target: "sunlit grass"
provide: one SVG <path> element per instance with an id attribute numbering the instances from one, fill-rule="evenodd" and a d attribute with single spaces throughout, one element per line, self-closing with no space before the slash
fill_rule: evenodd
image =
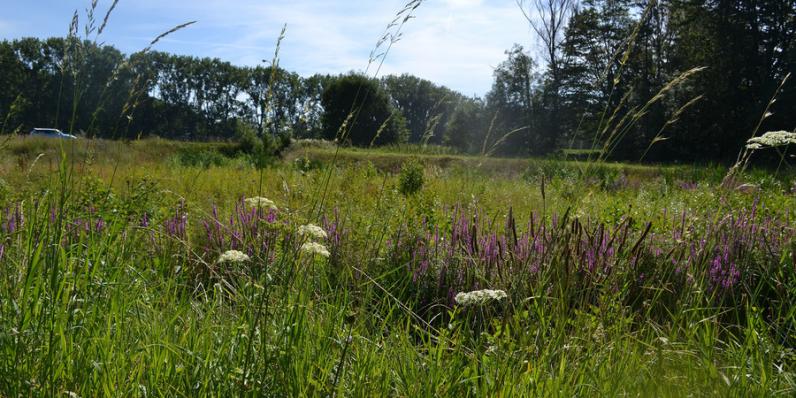
<path id="1" fill-rule="evenodd" d="M 479 284 L 509 290 L 509 300 L 476 311 L 459 308 L 432 290 L 418 290 L 396 240 L 438 228 L 444 236 L 454 227 L 450 213 L 479 214 L 478 234 L 505 233 L 510 211 L 520 234 L 532 212 L 551 226 L 553 214 L 613 228 L 625 223 L 634 240 L 640 237 L 647 221 L 664 243 L 679 226 L 682 211 L 697 238 L 708 233 L 703 227 L 756 205 L 761 222 L 767 217 L 785 226 L 782 237 L 792 237 L 794 198 L 789 192 L 789 175 L 775 179 L 752 173 L 747 177 L 762 188 L 755 194 L 719 188 L 723 171 L 716 168 L 603 165 L 582 176 L 576 163 L 549 160 L 489 159 L 448 155 L 406 155 L 399 152 L 343 150 L 335 165 L 329 163 L 326 150 L 297 150 L 264 170 L 262 190 L 257 171 L 244 156 L 217 145 L 153 141 L 125 143 L 81 140 L 63 150 L 74 155 L 61 162 L 58 143 L 18 139 L 3 151 L 2 174 L 9 188 L 0 211 L 0 392 L 6 396 L 49 395 L 226 395 L 569 396 L 791 395 L 793 391 L 793 316 L 790 298 L 794 288 L 792 243 L 784 242 L 778 258 L 749 257 L 751 270 L 776 283 L 744 287 L 738 301 L 717 301 L 700 278 L 696 290 L 667 291 L 675 286 L 642 285 L 645 293 L 623 285 L 589 285 L 558 272 L 568 261 L 559 256 L 542 278 L 496 272 Z M 269 241 L 267 249 L 254 249 L 251 261 L 234 267 L 216 263 L 221 247 L 208 245 L 203 221 L 215 220 L 214 205 L 221 234 L 243 251 Z M 241 199 L 259 192 L 279 205 L 276 221 L 229 221 Z M 298 226 L 314 222 L 329 230 L 330 259 L 299 252 Z M 406 198 L 399 191 L 398 165 L 411 157 L 425 165 L 423 187 Z M 211 151 L 227 159 L 223 166 L 185 165 L 179 155 L 184 152 Z M 313 218 L 317 188 L 329 172 L 332 180 L 323 219 Z M 648 263 L 662 278 L 672 271 L 667 259 Z M 185 217 L 186 235 L 170 232 L 167 221 Z M 18 206 L 25 219 L 11 231 L 8 224 Z M 471 258 L 458 252 L 446 262 L 466 264 Z M 610 279 L 628 284 L 635 279 L 623 272 Z M 296 158 L 310 159 L 309 166 L 297 165 Z M 563 241 L 565 228 L 549 244 Z M 269 235 L 252 235 L 255 226 Z"/>

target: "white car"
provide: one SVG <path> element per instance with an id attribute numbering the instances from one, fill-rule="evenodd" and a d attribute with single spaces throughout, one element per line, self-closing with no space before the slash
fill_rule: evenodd
<path id="1" fill-rule="evenodd" d="M 57 129 L 49 128 L 35 128 L 30 131 L 30 136 L 36 136 L 53 138 L 70 139 L 77 139 L 77 137 L 73 135 L 63 132 Z"/>

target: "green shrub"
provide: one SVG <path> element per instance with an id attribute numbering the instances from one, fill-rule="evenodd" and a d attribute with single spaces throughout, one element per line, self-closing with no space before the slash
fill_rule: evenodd
<path id="1" fill-rule="evenodd" d="M 247 123 L 238 123 L 236 126 L 236 134 L 238 142 L 238 150 L 243 153 L 248 154 L 253 154 L 262 152 L 263 146 L 263 141 L 258 137 L 255 129 Z"/>
<path id="2" fill-rule="evenodd" d="M 401 169 L 399 177 L 399 190 L 402 195 L 407 196 L 415 194 L 421 189 L 424 183 L 424 171 L 422 165 L 415 161 L 409 161 L 411 162 L 404 163 Z"/>
<path id="3" fill-rule="evenodd" d="M 249 161 L 257 168 L 261 168 L 273 163 L 274 157 L 279 155 L 286 148 L 290 146 L 291 142 L 291 138 L 289 132 L 280 133 L 274 136 L 266 132 L 260 137 L 253 127 L 244 123 L 239 123 L 236 128 L 238 141 L 237 148 L 239 153 L 246 154 Z"/>

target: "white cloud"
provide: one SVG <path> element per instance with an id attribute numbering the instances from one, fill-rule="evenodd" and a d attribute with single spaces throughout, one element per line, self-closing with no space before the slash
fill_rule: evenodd
<path id="1" fill-rule="evenodd" d="M 510 48 L 513 43 L 527 44 L 531 38 L 527 24 L 513 2 L 507 1 L 493 5 L 487 5 L 480 1 L 470 0 L 448 0 L 447 3 L 457 3 L 450 8 L 440 4 L 428 4 L 429 8 L 418 10 L 417 24 L 407 28 L 405 39 L 396 47 L 394 52 L 388 60 L 388 73 L 408 72 L 448 86 L 468 94 L 484 94 L 491 86 L 493 68 L 505 59 L 504 51 Z"/>
<path id="2" fill-rule="evenodd" d="M 314 73 L 342 73 L 352 70 L 363 70 L 367 66 L 368 56 L 387 25 L 406 0 L 361 1 L 279 0 L 265 2 L 254 0 L 238 0 L 232 7 L 229 3 L 213 0 L 197 0 L 190 3 L 174 2 L 164 5 L 154 0 L 142 0 L 138 6 L 169 15 L 180 15 L 186 19 L 196 19 L 200 22 L 177 39 L 168 39 L 167 43 L 191 45 L 207 55 L 219 57 L 238 64 L 253 65 L 272 58 L 275 43 L 283 23 L 287 23 L 287 33 L 280 50 L 282 67 L 307 75 Z M 469 94 L 483 95 L 491 85 L 493 68 L 505 58 L 504 52 L 516 42 L 527 45 L 531 40 L 530 31 L 514 1 L 456 0 L 431 1 L 427 0 L 415 11 L 416 18 L 404 25 L 402 39 L 393 46 L 381 73 L 411 73 Z M 192 35 L 202 38 L 197 41 Z"/>

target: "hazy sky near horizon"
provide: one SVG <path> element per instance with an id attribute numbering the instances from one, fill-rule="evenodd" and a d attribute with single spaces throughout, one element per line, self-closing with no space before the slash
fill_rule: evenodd
<path id="1" fill-rule="evenodd" d="M 120 0 L 100 41 L 113 45 L 127 54 L 142 49 L 157 35 L 181 23 L 196 20 L 196 24 L 167 37 L 156 46 L 156 50 L 186 55 L 216 57 L 234 64 L 252 66 L 272 58 L 276 40 L 283 25 L 287 23 L 287 31 L 280 50 L 281 66 L 305 76 L 315 73 L 344 73 L 352 70 L 363 71 L 367 66 L 369 55 L 387 25 L 407 0 Z M 415 17 L 404 26 L 402 39 L 391 49 L 380 75 L 408 73 L 445 85 L 466 95 L 484 95 L 491 86 L 493 68 L 506 58 L 504 52 L 517 42 L 527 48 L 533 45 L 531 30 L 514 0 L 426 0 L 415 12 Z M 0 16 L 0 39 L 65 36 L 73 12 L 78 9 L 81 23 L 85 22 L 85 9 L 90 5 L 90 0 L 0 0 L 4 11 Z M 101 20 L 113 0 L 100 0 L 96 17 Z"/>

